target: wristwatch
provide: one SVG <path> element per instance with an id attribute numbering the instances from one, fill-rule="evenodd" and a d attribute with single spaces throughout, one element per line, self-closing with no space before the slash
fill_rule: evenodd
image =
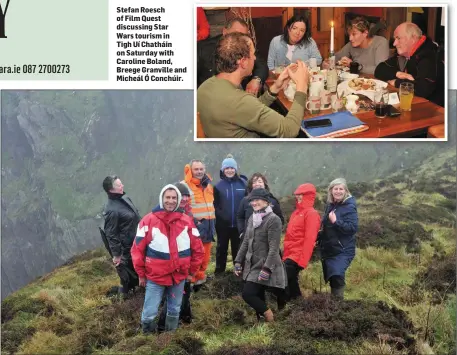
<path id="1" fill-rule="evenodd" d="M 270 95 L 274 97 L 277 97 L 279 93 L 275 93 L 271 92 L 271 91 L 269 86 L 267 90 Z"/>
<path id="2" fill-rule="evenodd" d="M 262 79 L 261 78 L 257 76 L 253 76 L 252 79 L 252 80 L 256 80 L 260 83 L 258 84 L 262 84 Z"/>

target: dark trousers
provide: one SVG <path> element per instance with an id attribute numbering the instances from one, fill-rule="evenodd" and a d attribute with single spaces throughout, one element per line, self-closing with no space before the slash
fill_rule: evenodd
<path id="1" fill-rule="evenodd" d="M 278 309 L 284 308 L 286 301 L 286 295 L 284 289 L 274 287 L 270 287 L 253 282 L 247 281 L 244 285 L 242 296 L 245 302 L 251 306 L 256 312 L 256 313 L 261 315 L 268 310 L 265 300 L 265 291 L 267 290 L 273 293 L 277 298 L 278 305 Z"/>
<path id="2" fill-rule="evenodd" d="M 130 290 L 134 290 L 139 284 L 139 279 L 134 269 L 133 263 L 131 258 L 125 257 L 124 256 L 121 258 L 121 262 L 116 268 L 122 287 L 122 293 L 127 294 Z"/>
<path id="3" fill-rule="evenodd" d="M 228 246 L 230 241 L 231 249 L 232 259 L 235 259 L 239 248 L 240 240 L 238 230 L 236 227 L 227 227 L 216 223 L 217 242 L 216 253 L 216 264 L 215 273 L 220 273 L 225 271 L 226 267 L 228 251 Z"/>
<path id="4" fill-rule="evenodd" d="M 331 288 L 340 288 L 345 286 L 345 278 L 342 276 L 338 275 L 334 275 L 329 278 L 329 280 Z"/>
<path id="5" fill-rule="evenodd" d="M 286 293 L 289 301 L 290 300 L 303 296 L 300 289 L 298 279 L 300 271 L 304 269 L 297 264 L 297 263 L 290 259 L 286 259 L 284 263 L 287 275 L 288 285 L 286 289 Z"/>

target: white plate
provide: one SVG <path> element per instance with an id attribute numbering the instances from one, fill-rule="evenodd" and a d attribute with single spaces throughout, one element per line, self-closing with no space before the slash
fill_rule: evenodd
<path id="1" fill-rule="evenodd" d="M 340 97 L 345 96 L 349 94 L 361 94 L 366 96 L 372 100 L 374 100 L 374 98 L 375 90 L 362 90 L 357 91 L 349 87 L 348 82 L 349 84 L 349 80 L 346 80 L 339 84 L 337 88 L 338 94 Z M 375 82 L 376 86 L 376 88 L 374 89 L 382 88 L 386 88 L 388 84 L 386 82 L 374 79 L 370 79 Z"/>
<path id="2" fill-rule="evenodd" d="M 344 80 L 349 80 L 354 79 L 359 77 L 359 75 L 358 74 L 354 74 L 347 72 L 343 72 L 340 74 L 340 78 Z"/>

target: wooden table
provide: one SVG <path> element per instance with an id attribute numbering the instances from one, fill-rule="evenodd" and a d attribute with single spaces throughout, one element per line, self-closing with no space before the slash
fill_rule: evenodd
<path id="1" fill-rule="evenodd" d="M 403 112 L 398 116 L 394 117 L 376 118 L 374 111 L 360 111 L 354 115 L 370 127 L 369 129 L 362 132 L 345 136 L 342 138 L 385 138 L 389 137 L 402 138 L 411 137 L 420 134 L 426 134 L 429 127 L 440 124 L 444 124 L 444 108 L 433 103 L 421 97 L 414 96 L 412 103 L 412 109 L 408 112 Z M 293 103 L 285 97 L 283 90 L 278 94 L 277 103 L 284 109 L 288 111 Z M 312 115 L 305 108 L 305 119 L 332 113 L 331 109 L 322 111 L 318 114 Z M 270 73 L 270 76 L 266 83 L 269 87 L 274 83 L 274 74 Z M 389 92 L 398 92 L 398 89 L 390 85 L 387 88 Z M 374 77 L 367 74 L 365 77 Z"/>

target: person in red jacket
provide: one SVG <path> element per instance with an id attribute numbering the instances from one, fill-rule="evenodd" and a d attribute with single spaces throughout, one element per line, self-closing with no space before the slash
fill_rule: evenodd
<path id="1" fill-rule="evenodd" d="M 288 286 L 286 290 L 289 300 L 302 296 L 298 281 L 299 272 L 306 267 L 312 255 L 317 236 L 320 226 L 320 217 L 318 212 L 313 208 L 316 195 L 316 189 L 314 185 L 307 183 L 299 186 L 294 193 L 296 200 L 296 208 L 291 216 L 288 224 L 284 241 L 284 248 L 283 259 L 286 269 L 288 281 Z"/>
<path id="2" fill-rule="evenodd" d="M 157 328 L 157 319 L 158 309 L 164 292 L 166 292 L 167 300 L 167 314 L 165 322 L 165 330 L 174 330 L 178 327 L 179 317 L 185 281 L 190 281 L 202 262 L 204 254 L 203 246 L 199 237 L 199 233 L 192 219 L 178 210 L 181 200 L 181 193 L 176 186 L 169 184 L 164 187 L 160 194 L 160 210 L 150 213 L 143 217 L 138 226 L 136 237 L 131 249 L 132 261 L 140 281 L 140 286 L 146 287 L 146 291 L 141 320 L 143 332 L 147 334 L 154 332 Z"/>
<path id="3" fill-rule="evenodd" d="M 203 40 L 209 37 L 210 31 L 210 26 L 207 20 L 206 15 L 203 8 L 201 7 L 197 7 L 197 41 Z"/>

